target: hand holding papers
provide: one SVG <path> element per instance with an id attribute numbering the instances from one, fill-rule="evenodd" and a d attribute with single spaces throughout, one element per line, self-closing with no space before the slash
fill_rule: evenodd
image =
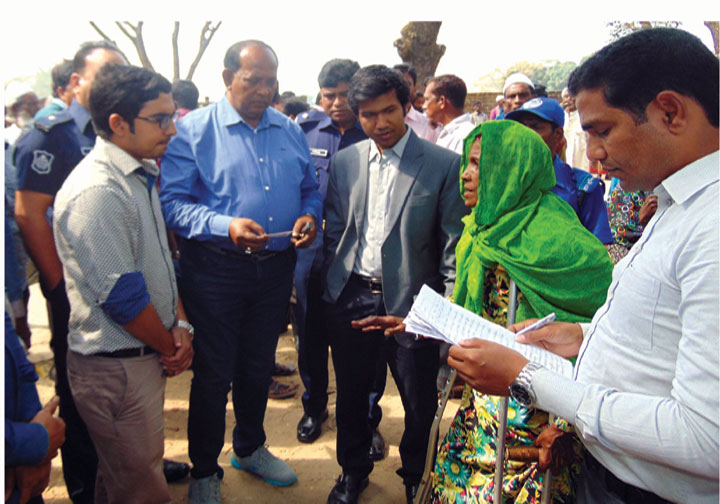
<path id="1" fill-rule="evenodd" d="M 407 332 L 420 334 L 424 336 L 445 341 L 452 344 L 457 344 L 466 339 L 479 338 L 494 342 L 515 350 L 531 361 L 537 362 L 545 367 L 568 377 L 572 377 L 572 364 L 565 359 L 534 345 L 525 345 L 515 341 L 515 334 L 498 325 L 483 319 L 469 311 L 445 299 L 426 285 L 424 285 L 415 300 L 405 321 Z"/>

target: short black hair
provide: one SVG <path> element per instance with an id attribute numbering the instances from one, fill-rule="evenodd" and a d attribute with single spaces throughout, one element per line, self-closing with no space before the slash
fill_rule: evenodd
<path id="1" fill-rule="evenodd" d="M 161 75 L 146 68 L 112 63 L 108 63 L 99 70 L 94 79 L 91 87 L 89 99 L 89 110 L 96 133 L 103 138 L 108 139 L 114 134 L 109 124 L 109 117 L 114 113 L 119 114 L 124 120 L 130 124 L 130 130 L 134 132 L 133 122 L 146 103 L 155 99 L 162 93 L 171 93 L 172 88 L 170 82 Z"/>
<path id="2" fill-rule="evenodd" d="M 465 101 L 467 94 L 467 89 L 463 80 L 456 76 L 451 74 L 447 74 L 432 78 L 428 83 L 428 85 L 433 82 L 434 86 L 432 93 L 439 97 L 444 95 L 455 108 L 462 109 L 464 108 Z"/>
<path id="3" fill-rule="evenodd" d="M 535 92 L 534 93 L 535 97 L 548 97 L 547 90 L 546 86 L 544 85 L 539 84 L 535 84 L 534 88 Z"/>
<path id="4" fill-rule="evenodd" d="M 417 73 L 415 68 L 411 64 L 407 64 L 403 63 L 404 64 L 398 64 L 394 65 L 393 69 L 397 70 L 404 74 L 406 73 L 410 75 L 413 81 L 413 85 L 417 85 Z"/>
<path id="5" fill-rule="evenodd" d="M 342 82 L 350 82 L 353 76 L 360 68 L 359 64 L 355 61 L 348 59 L 332 59 L 324 64 L 318 76 L 318 83 L 320 88 L 336 87 Z"/>
<path id="6" fill-rule="evenodd" d="M 189 80 L 177 80 L 172 85 L 172 93 L 173 99 L 177 104 L 178 108 L 181 108 L 193 110 L 198 107 L 199 91 L 195 84 Z"/>
<path id="7" fill-rule="evenodd" d="M 306 101 L 302 98 L 296 97 L 285 99 L 284 104 L 284 113 L 288 116 L 292 116 L 296 117 L 303 112 L 307 111 L 310 108 Z"/>
<path id="8" fill-rule="evenodd" d="M 582 90 L 601 88 L 605 100 L 610 106 L 622 109 L 634 116 L 637 123 L 646 121 L 646 106 L 663 90 L 671 90 L 696 100 L 703 109 L 709 121 L 714 127 L 718 127 L 719 89 L 718 83 L 719 67 L 718 58 L 695 36 L 683 30 L 663 27 L 644 29 L 630 34 L 604 47 L 573 71 L 568 80 L 569 92 L 575 96 Z"/>
<path id="9" fill-rule="evenodd" d="M 72 73 L 80 73 L 84 70 L 86 63 L 86 59 L 88 55 L 97 49 L 104 49 L 117 52 L 118 54 L 122 54 L 116 45 L 110 42 L 103 40 L 99 41 L 92 41 L 83 43 L 75 54 L 72 61 Z"/>
<path id="10" fill-rule="evenodd" d="M 269 50 L 274 56 L 276 63 L 278 63 L 278 59 L 277 55 L 270 45 L 258 40 L 251 39 L 238 42 L 229 47 L 224 58 L 224 67 L 231 70 L 233 74 L 241 68 L 240 53 L 247 47 L 258 46 Z"/>
<path id="11" fill-rule="evenodd" d="M 51 72 L 52 86 L 52 95 L 57 98 L 59 97 L 57 90 L 59 88 L 65 90 L 70 80 L 70 78 L 73 72 L 73 61 L 66 59 L 54 66 Z"/>
<path id="12" fill-rule="evenodd" d="M 403 108 L 403 114 L 406 105 L 410 102 L 410 88 L 402 75 L 399 71 L 391 69 L 384 65 L 372 65 L 362 68 L 356 72 L 351 81 L 348 96 L 348 100 L 351 108 L 357 117 L 359 104 L 367 100 L 376 98 L 382 95 L 394 90 L 399 101 Z"/>

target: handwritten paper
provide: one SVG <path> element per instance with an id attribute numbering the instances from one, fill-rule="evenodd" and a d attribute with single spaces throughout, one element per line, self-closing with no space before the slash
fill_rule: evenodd
<path id="1" fill-rule="evenodd" d="M 423 336 L 445 341 L 451 344 L 457 344 L 466 339 L 478 338 L 497 343 L 512 349 L 520 353 L 528 359 L 564 376 L 572 377 L 572 364 L 567 360 L 540 347 L 515 342 L 515 334 L 503 327 L 482 318 L 466 309 L 447 300 L 424 284 L 412 305 L 410 312 L 404 321 L 407 332 L 419 334 Z"/>

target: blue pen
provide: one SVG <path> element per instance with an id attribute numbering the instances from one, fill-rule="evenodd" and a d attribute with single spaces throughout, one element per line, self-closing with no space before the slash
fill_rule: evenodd
<path id="1" fill-rule="evenodd" d="M 556 318 L 556 314 L 554 312 L 541 319 L 520 331 L 515 335 L 517 336 L 542 328 L 554 322 Z"/>

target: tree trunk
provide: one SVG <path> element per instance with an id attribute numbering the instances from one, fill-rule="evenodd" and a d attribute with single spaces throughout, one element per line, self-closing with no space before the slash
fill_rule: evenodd
<path id="1" fill-rule="evenodd" d="M 417 80 L 418 88 L 422 88 L 425 78 L 434 75 L 441 58 L 445 54 L 446 46 L 436 43 L 437 38 L 442 22 L 438 21 L 427 22 L 415 21 L 404 26 L 401 31 L 401 38 L 395 40 L 394 44 L 403 63 L 411 64 L 415 67 L 418 76 Z"/>
<path id="2" fill-rule="evenodd" d="M 710 31 L 712 35 L 714 50 L 716 56 L 720 55 L 719 48 L 719 21 L 705 21 L 704 24 Z"/>

